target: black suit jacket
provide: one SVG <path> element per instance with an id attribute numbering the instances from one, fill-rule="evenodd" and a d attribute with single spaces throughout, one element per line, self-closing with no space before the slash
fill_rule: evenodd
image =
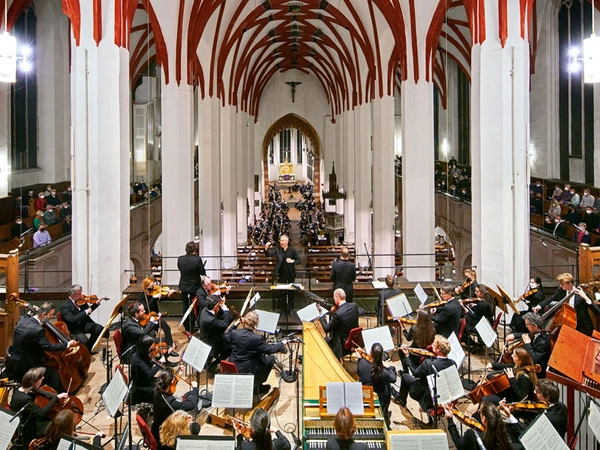
<path id="1" fill-rule="evenodd" d="M 201 283 L 200 275 L 206 275 L 205 267 L 200 257 L 189 254 L 178 257 L 177 265 L 180 272 L 179 290 L 180 290 L 184 293 L 194 294 L 200 287 Z"/>
<path id="2" fill-rule="evenodd" d="M 85 333 L 84 327 L 86 323 L 95 323 L 85 311 L 89 308 L 95 309 L 100 305 L 96 304 L 91 305 L 85 304 L 81 306 L 77 307 L 69 297 L 61 306 L 60 310 L 63 320 L 66 324 L 71 334 L 76 334 Z"/>
<path id="3" fill-rule="evenodd" d="M 550 406 L 545 412 L 547 417 L 564 441 L 566 435 L 568 422 L 568 409 L 566 405 L 560 402 Z"/>
<path id="4" fill-rule="evenodd" d="M 356 279 L 356 269 L 353 263 L 348 260 L 339 259 L 333 262 L 330 277 L 333 282 L 333 288 L 334 292 L 337 288 L 341 288 L 346 292 L 346 301 L 352 302 L 353 298 L 353 283 Z"/>
<path id="5" fill-rule="evenodd" d="M 162 424 L 173 412 L 178 410 L 191 411 L 195 409 L 198 402 L 198 388 L 196 387 L 185 395 L 186 399 L 180 401 L 170 394 L 164 393 L 158 390 L 154 390 L 153 401 L 153 411 L 154 421 L 152 425 L 151 430 L 158 443 L 160 443 L 159 429 Z"/>
<path id="6" fill-rule="evenodd" d="M 266 343 L 263 337 L 245 328 L 239 329 L 230 329 L 224 336 L 225 341 L 231 345 L 231 353 L 229 361 L 235 364 L 239 373 L 254 373 L 262 368 L 261 355 L 270 354 L 284 351 L 285 347 L 283 343 L 270 344 Z"/>
<path id="7" fill-rule="evenodd" d="M 454 332 L 458 338 L 462 312 L 462 307 L 456 298 L 453 298 L 444 306 L 438 309 L 438 311 L 432 319 L 434 323 L 437 333 L 447 338 Z"/>
<path id="8" fill-rule="evenodd" d="M 597 314 L 600 314 L 600 309 L 592 300 L 592 304 L 588 305 L 585 300 L 578 295 L 574 294 L 574 303 L 577 316 L 577 323 L 576 330 L 586 335 L 591 336 L 594 329 L 592 320 L 588 311 L 591 310 Z M 567 293 L 559 287 L 556 292 L 550 297 L 549 297 L 539 304 L 542 309 L 549 305 L 553 302 L 557 302 L 566 297 Z"/>
<path id="9" fill-rule="evenodd" d="M 523 346 L 530 354 L 532 357 L 534 364 L 538 364 L 541 366 L 542 370 L 538 376 L 538 378 L 545 378 L 546 374 L 546 370 L 551 352 L 552 352 L 550 334 L 543 332 L 535 336 L 532 342 Z M 523 333 L 514 333 L 515 338 L 517 339 L 521 337 Z"/>
<path id="10" fill-rule="evenodd" d="M 137 344 L 140 338 L 147 335 L 152 335 L 153 332 L 157 325 L 150 321 L 148 323 L 144 328 L 136 321 L 132 318 L 128 316 L 123 323 L 122 332 L 123 339 L 121 349 L 122 354 L 126 352 L 131 347 Z M 129 361 L 131 352 L 130 351 L 124 360 Z"/>
<path id="11" fill-rule="evenodd" d="M 288 439 L 277 429 L 276 434 L 277 438 L 272 440 L 272 450 L 290 450 L 291 446 Z M 242 435 L 238 434 L 236 439 L 237 443 L 236 448 L 238 450 L 262 450 L 257 447 L 256 442 L 244 440 Z"/>
<path id="12" fill-rule="evenodd" d="M 228 346 L 223 337 L 226 329 L 233 320 L 233 318 L 228 311 L 219 310 L 219 312 L 215 315 L 205 307 L 201 312 L 200 317 L 200 338 L 203 342 L 212 347 L 212 351 L 211 353 L 213 356 L 220 355 Z"/>
<path id="13" fill-rule="evenodd" d="M 289 283 L 295 281 L 296 274 L 295 265 L 300 264 L 301 262 L 299 255 L 293 247 L 289 246 L 285 252 L 282 247 L 278 246 L 274 246 L 266 250 L 265 254 L 270 257 L 276 256 L 276 263 L 273 272 L 273 281 L 276 282 Z M 282 264 L 288 264 L 289 271 L 292 279 L 290 280 L 279 280 L 279 274 Z M 290 264 L 285 261 L 288 257 L 294 259 L 294 263 Z"/>
<path id="14" fill-rule="evenodd" d="M 346 353 L 344 349 L 344 344 L 351 330 L 358 327 L 359 319 L 359 313 L 358 306 L 353 303 L 344 302 L 339 307 L 331 316 L 329 322 L 325 321 L 324 317 L 319 318 L 325 332 L 327 333 L 331 333 L 329 343 L 329 344 L 337 358 L 341 358 Z"/>

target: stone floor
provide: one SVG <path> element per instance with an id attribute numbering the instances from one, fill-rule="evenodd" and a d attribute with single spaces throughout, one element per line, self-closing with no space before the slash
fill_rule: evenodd
<path id="1" fill-rule="evenodd" d="M 107 368 L 102 362 L 102 351 L 97 355 L 93 356 L 88 378 L 86 383 L 79 391 L 77 395 L 83 403 L 85 408 L 84 420 L 80 423 L 82 432 L 95 433 L 97 428 L 103 431 L 107 436 L 103 441 L 105 444 L 115 433 L 115 420 L 108 416 L 106 409 L 101 401 L 99 392 L 102 385 L 107 382 Z M 296 388 L 296 383 L 287 383 L 275 376 L 274 371 L 267 382 L 273 386 L 279 386 L 281 393 L 271 412 L 272 429 L 278 429 L 285 433 L 292 442 L 292 433 L 297 437 Z M 390 407 L 392 414 L 391 430 L 397 430 L 415 429 L 414 419 L 427 420 L 419 411 L 419 405 L 410 398 L 406 409 L 393 402 Z M 201 435 L 231 435 L 231 431 L 220 428 L 206 423 L 207 418 L 212 409 L 202 409 L 197 416 L 197 420 L 202 426 Z M 173 319 L 168 319 L 169 323 L 173 331 L 174 338 L 178 344 L 180 354 L 184 351 L 187 344 L 185 334 L 177 327 L 178 323 Z M 471 369 L 476 371 L 484 367 L 486 359 L 484 354 L 473 354 L 471 358 Z M 134 444 L 141 440 L 141 433 L 135 421 L 135 410 L 131 410 L 134 424 L 132 428 Z M 121 433 L 127 422 L 127 407 L 124 411 L 125 416 L 117 421 L 117 432 Z M 183 382 L 179 382 L 176 395 L 180 395 L 189 390 L 189 386 Z M 108 343 L 104 342 L 101 348 L 109 347 L 114 356 L 114 344 L 111 337 Z M 288 362 L 285 355 L 279 353 L 278 356 L 287 369 Z M 204 389 L 206 380 L 203 372 L 200 379 L 200 390 Z M 396 355 L 392 355 L 392 364 L 399 368 L 400 363 Z M 108 443 L 105 448 L 110 449 L 114 448 L 114 441 Z M 208 388 L 212 391 L 212 379 L 208 379 Z M 367 318 L 362 318 L 362 325 L 367 326 Z M 354 370 L 352 362 L 348 368 L 350 373 Z M 471 377 L 478 380 L 481 375 L 479 373 Z M 300 364 L 300 391 L 302 376 Z M 113 370 L 118 361 L 116 359 L 113 363 Z M 374 319 L 370 318 L 369 323 L 373 324 Z M 467 359 L 463 365 L 466 371 Z M 471 403 L 467 400 L 465 408 Z M 474 406 L 470 405 L 472 411 Z"/>

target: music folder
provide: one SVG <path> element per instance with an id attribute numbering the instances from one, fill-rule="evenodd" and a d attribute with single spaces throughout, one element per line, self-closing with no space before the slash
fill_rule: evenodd
<path id="1" fill-rule="evenodd" d="M 214 380 L 214 384 L 212 402 L 212 407 L 241 408 L 252 408 L 253 404 L 254 374 L 216 374 Z"/>
<path id="2" fill-rule="evenodd" d="M 236 442 L 233 436 L 178 436 L 176 439 L 176 450 L 235 450 Z"/>
<path id="3" fill-rule="evenodd" d="M 196 337 L 192 337 L 185 352 L 183 353 L 182 360 L 189 365 L 199 372 L 203 370 L 211 350 L 211 347 Z"/>
<path id="4" fill-rule="evenodd" d="M 72 436 L 64 435 L 59 442 L 57 450 L 72 450 L 79 449 L 94 450 L 98 448 L 90 444 L 82 441 Z"/>
<path id="5" fill-rule="evenodd" d="M 0 408 L 1 413 L 0 414 L 0 450 L 6 450 L 11 443 L 12 438 L 14 435 L 20 422 L 20 417 L 15 415 L 15 413 L 4 408 Z"/>
<path id="6" fill-rule="evenodd" d="M 108 385 L 102 394 L 102 398 L 106 406 L 107 411 L 113 419 L 119 411 L 119 408 L 127 393 L 127 385 L 120 370 L 116 370 L 112 378 Z"/>
<path id="7" fill-rule="evenodd" d="M 520 436 L 519 440 L 526 450 L 566 450 L 570 449 L 558 433 L 545 414 L 540 414 L 531 424 L 525 432 Z"/>

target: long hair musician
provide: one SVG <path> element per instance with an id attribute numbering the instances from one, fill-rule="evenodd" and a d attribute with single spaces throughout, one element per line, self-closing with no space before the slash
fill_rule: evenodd
<path id="1" fill-rule="evenodd" d="M 506 398 L 507 401 L 512 402 L 520 401 L 532 397 L 537 378 L 534 368 L 532 357 L 526 349 L 522 348 L 518 348 L 513 351 L 512 356 L 514 364 L 514 369 L 498 363 L 492 363 L 491 368 L 494 370 L 503 369 L 510 383 L 510 387 L 496 394 L 484 396 L 481 400 L 491 402 L 498 405 L 502 398 Z"/>
<path id="2" fill-rule="evenodd" d="M 268 412 L 262 408 L 256 408 L 250 420 L 250 429 L 247 438 L 250 440 L 244 440 L 244 436 L 238 432 L 236 450 L 291 450 L 291 445 L 287 438 L 278 430 L 276 432 L 276 439 L 272 439 L 270 430 L 271 422 Z"/>

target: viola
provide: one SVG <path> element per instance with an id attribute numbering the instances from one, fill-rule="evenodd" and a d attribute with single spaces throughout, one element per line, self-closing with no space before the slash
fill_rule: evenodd
<path id="1" fill-rule="evenodd" d="M 408 325 L 416 325 L 416 319 L 412 319 L 404 317 L 402 317 L 398 320 L 402 323 Z"/>
<path id="2" fill-rule="evenodd" d="M 524 342 L 521 337 L 506 345 L 505 346 L 499 358 L 499 362 L 509 364 L 513 362 L 512 358 L 512 354 L 516 349 L 524 346 Z M 545 330 L 540 330 L 533 333 L 529 333 L 529 336 L 532 337 L 539 333 L 543 332 Z"/>
<path id="3" fill-rule="evenodd" d="M 236 433 L 241 434 L 245 439 L 249 440 L 252 438 L 253 434 L 250 424 L 249 424 L 238 419 L 232 417 L 231 420 Z"/>
<path id="4" fill-rule="evenodd" d="M 466 288 L 473 284 L 473 282 L 476 280 L 469 278 L 471 277 L 467 277 L 463 283 L 462 283 L 458 289 L 459 293 L 463 292 Z"/>
<path id="5" fill-rule="evenodd" d="M 442 300 L 441 301 L 435 302 L 425 305 L 423 306 L 426 308 L 431 309 L 445 306 L 448 302 L 449 301 Z"/>
<path id="6" fill-rule="evenodd" d="M 77 305 L 82 306 L 86 304 L 95 304 L 100 302 L 104 300 L 106 300 L 107 301 L 111 299 L 107 297 L 99 297 L 96 295 L 84 296 L 86 295 L 81 295 L 79 299 L 76 302 Z"/>
<path id="7" fill-rule="evenodd" d="M 178 381 L 185 379 L 180 376 L 183 372 L 183 368 L 181 364 L 180 364 L 177 370 L 173 372 L 174 378 L 173 376 L 173 380 L 167 390 L 167 391 L 170 395 L 174 395 L 176 391 Z"/>
<path id="8" fill-rule="evenodd" d="M 521 401 L 523 402 L 508 403 L 505 405 L 515 410 L 538 411 L 544 410 L 548 408 L 547 404 L 542 402 L 528 401 Z"/>
<path id="9" fill-rule="evenodd" d="M 227 293 L 230 288 L 226 283 L 221 283 L 223 284 L 218 285 L 214 283 L 211 283 L 206 290 L 209 296 L 210 295 L 214 295 L 218 294 L 223 295 Z"/>
<path id="10" fill-rule="evenodd" d="M 372 362 L 372 358 L 371 357 L 366 351 L 359 347 L 356 347 L 355 350 L 358 355 L 362 358 L 369 362 Z"/>
<path id="11" fill-rule="evenodd" d="M 149 350 L 149 356 L 152 358 L 159 358 L 169 352 L 169 345 L 165 342 L 160 342 L 152 344 Z"/>
<path id="12" fill-rule="evenodd" d="M 481 432 L 485 432 L 485 428 L 479 421 L 455 408 L 450 408 L 454 416 L 464 424 Z"/>
<path id="13" fill-rule="evenodd" d="M 158 320 L 162 317 L 167 316 L 167 312 L 157 313 L 151 310 L 151 312 L 143 314 L 141 319 L 139 320 L 139 324 L 143 327 L 145 327 L 151 319 Z"/>
<path id="14" fill-rule="evenodd" d="M 156 285 L 152 288 L 147 293 L 153 297 L 164 296 L 168 296 L 176 291 L 171 289 L 167 286 L 160 286 Z"/>
<path id="15" fill-rule="evenodd" d="M 48 418 L 52 419 L 63 410 L 69 409 L 73 412 L 75 424 L 81 422 L 84 412 L 84 406 L 80 399 L 73 395 L 72 395 L 64 399 L 57 401 L 48 414 Z M 42 386 L 38 389 L 33 389 L 35 396 L 34 402 L 41 408 L 46 407 L 57 394 L 55 390 L 48 386 Z"/>
<path id="16" fill-rule="evenodd" d="M 437 354 L 433 352 L 423 349 L 412 347 L 402 346 L 400 347 L 406 350 L 410 353 L 420 356 L 426 357 L 437 358 Z"/>

